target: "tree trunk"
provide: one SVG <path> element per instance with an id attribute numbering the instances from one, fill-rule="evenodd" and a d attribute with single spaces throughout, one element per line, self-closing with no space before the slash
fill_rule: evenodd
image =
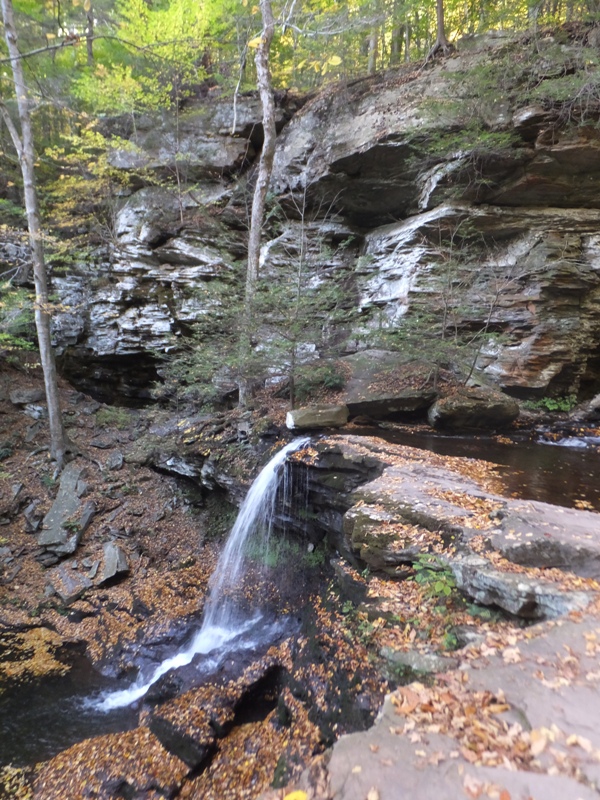
<path id="1" fill-rule="evenodd" d="M 441 50 L 443 54 L 447 54 L 452 48 L 446 37 L 445 29 L 444 8 L 444 0 L 436 0 L 436 40 L 428 55 L 428 59 L 434 56 Z"/>
<path id="2" fill-rule="evenodd" d="M 58 391 L 56 365 L 51 343 L 50 316 L 47 276 L 44 255 L 40 213 L 35 180 L 34 164 L 35 158 L 28 93 L 19 51 L 12 0 L 0 0 L 5 30 L 5 37 L 11 62 L 21 133 L 20 138 L 14 126 L 8 127 L 19 157 L 24 187 L 24 196 L 33 266 L 33 273 L 36 296 L 35 305 L 35 319 L 48 408 L 52 457 L 62 466 L 67 448 L 67 440 L 63 426 Z"/>
<path id="3" fill-rule="evenodd" d="M 397 66 L 401 60 L 404 37 L 404 26 L 398 26 L 393 29 L 392 34 L 390 52 L 390 66 Z"/>
<path id="4" fill-rule="evenodd" d="M 367 71 L 369 75 L 374 75 L 376 71 L 378 51 L 378 32 L 377 28 L 373 28 L 369 34 L 368 47 L 368 64 Z"/>
<path id="5" fill-rule="evenodd" d="M 94 26 L 94 14 L 93 5 L 90 1 L 89 7 L 86 12 L 87 18 L 86 40 L 87 56 L 87 66 L 93 66 L 94 62 L 93 46 Z"/>
<path id="6" fill-rule="evenodd" d="M 246 405 L 249 392 L 249 376 L 244 373 L 244 360 L 248 358 L 252 347 L 251 330 L 254 314 L 254 302 L 259 270 L 262 228 L 264 223 L 266 199 L 271 177 L 275 152 L 276 135 L 275 108 L 269 63 L 270 50 L 275 28 L 271 0 L 261 0 L 260 5 L 263 24 L 263 31 L 255 57 L 258 87 L 262 105 L 263 114 L 262 119 L 264 138 L 253 199 L 248 245 L 248 255 L 242 337 L 241 369 L 242 373 L 239 383 L 240 393 L 240 405 Z"/>

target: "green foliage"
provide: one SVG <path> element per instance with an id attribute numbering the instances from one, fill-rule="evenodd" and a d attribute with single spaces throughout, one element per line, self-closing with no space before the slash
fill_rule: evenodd
<path id="1" fill-rule="evenodd" d="M 9 281 L 0 285 L 0 349 L 5 351 L 18 350 L 34 350 L 35 330 L 33 324 L 33 306 L 31 294 L 26 290 L 13 286 Z"/>
<path id="2" fill-rule="evenodd" d="M 333 391 L 342 390 L 345 384 L 345 377 L 335 362 L 327 362 L 322 364 L 307 364 L 299 367 L 296 374 L 296 396 L 298 400 L 303 401 L 318 396 L 320 392 L 324 390 Z"/>
<path id="3" fill-rule="evenodd" d="M 23 226 L 25 222 L 25 212 L 23 208 L 17 205 L 8 199 L 0 198 L 0 225 L 17 226 Z"/>
<path id="4" fill-rule="evenodd" d="M 320 546 L 310 552 L 299 542 L 288 537 L 272 537 L 265 547 L 255 541 L 250 543 L 246 554 L 252 561 L 270 569 L 274 569 L 291 564 L 299 564 L 308 569 L 316 569 L 322 567 L 325 563 L 325 550 Z"/>
<path id="5" fill-rule="evenodd" d="M 97 425 L 110 428 L 115 427 L 120 430 L 124 430 L 128 428 L 131 422 L 131 419 L 129 413 L 126 409 L 119 407 L 107 407 L 99 410 L 96 415 L 96 421 Z"/>
<path id="6" fill-rule="evenodd" d="M 343 602 L 340 610 L 345 617 L 346 621 L 345 623 L 351 636 L 358 638 L 364 644 L 368 646 L 375 632 L 376 628 L 370 620 L 367 613 L 359 608 L 350 599 Z"/>
<path id="7" fill-rule="evenodd" d="M 427 554 L 422 554 L 415 561 L 413 565 L 415 572 L 414 580 L 420 585 L 425 588 L 427 596 L 447 601 L 457 591 L 456 583 L 452 571 L 439 557 Z"/>
<path id="8" fill-rule="evenodd" d="M 318 568 L 324 566 L 326 562 L 326 553 L 323 545 L 319 545 L 311 551 L 306 551 L 302 557 L 302 561 L 305 566 L 310 569 Z"/>
<path id="9" fill-rule="evenodd" d="M 524 407 L 530 410 L 543 410 L 551 412 L 570 412 L 577 404 L 577 397 L 574 393 L 559 397 L 544 397 L 537 400 L 531 400 L 523 403 Z"/>
<path id="10" fill-rule="evenodd" d="M 448 629 L 444 634 L 442 641 L 442 646 L 444 650 L 451 651 L 458 649 L 459 643 L 456 633 L 453 632 L 452 629 Z"/>
<path id="11" fill-rule="evenodd" d="M 466 606 L 466 611 L 472 616 L 487 622 L 497 621 L 503 618 L 501 611 L 488 608 L 475 603 L 468 603 Z"/>
<path id="12" fill-rule="evenodd" d="M 137 152 L 136 145 L 117 136 L 106 137 L 98 129 L 98 121 L 91 121 L 85 116 L 80 116 L 77 131 L 61 134 L 56 144 L 47 148 L 44 152 L 48 174 L 41 194 L 45 218 L 59 235 L 52 239 L 49 256 L 60 263 L 72 261 L 75 249 L 77 258 L 84 256 L 83 246 L 92 242 L 115 242 L 113 226 L 117 197 L 127 186 L 131 178 L 125 171 L 114 168 L 110 161 L 111 154 L 116 150 Z M 79 247 L 73 248 L 74 229 L 80 231 L 83 225 L 85 235 Z M 148 183 L 153 181 L 141 169 L 138 177 Z"/>

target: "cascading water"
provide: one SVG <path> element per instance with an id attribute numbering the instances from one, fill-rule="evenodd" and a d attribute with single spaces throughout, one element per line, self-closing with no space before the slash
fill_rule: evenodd
<path id="1" fill-rule="evenodd" d="M 263 617 L 256 597 L 251 605 L 243 597 L 243 577 L 247 569 L 248 551 L 265 555 L 268 551 L 275 519 L 281 468 L 289 455 L 307 445 L 310 438 L 302 438 L 289 443 L 272 458 L 253 482 L 241 508 L 211 580 L 201 628 L 184 650 L 165 660 L 148 676 L 139 675 L 134 684 L 127 689 L 111 692 L 94 704 L 97 709 L 107 711 L 129 705 L 145 695 L 149 688 L 169 671 L 190 664 L 196 655 L 217 654 L 204 665 L 207 669 L 216 667 L 225 654 L 233 649 L 240 650 L 254 647 L 258 642 L 277 632 L 277 622 L 261 625 Z M 290 499 L 290 488 L 285 469 L 283 475 L 283 507 L 288 506 Z"/>

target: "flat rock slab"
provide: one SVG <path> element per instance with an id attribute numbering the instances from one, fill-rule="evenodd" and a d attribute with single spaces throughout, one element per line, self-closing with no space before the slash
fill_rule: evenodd
<path id="1" fill-rule="evenodd" d="M 600 730 L 597 723 L 600 713 L 600 673 L 597 668 L 600 649 L 600 618 L 590 617 L 583 621 L 562 620 L 544 624 L 521 633 L 519 640 L 504 648 L 482 648 L 479 659 L 467 663 L 472 668 L 451 674 L 456 682 L 444 681 L 437 690 L 442 706 L 434 710 L 433 719 L 429 712 L 420 714 L 419 697 L 426 697 L 428 690 L 421 684 L 409 684 L 387 698 L 377 722 L 370 731 L 344 736 L 334 745 L 328 767 L 332 800 L 364 800 L 370 796 L 385 800 L 412 798 L 420 800 L 458 800 L 462 798 L 496 798 L 505 797 L 538 800 L 591 800 L 599 795 L 593 788 L 600 780 Z M 497 706 L 489 718 L 504 721 L 508 737 L 516 735 L 520 742 L 510 766 L 497 757 L 497 766 L 482 765 L 481 756 L 463 746 L 460 707 L 454 722 L 446 716 L 451 734 L 436 729 L 437 714 L 444 724 L 444 697 L 452 706 L 456 686 L 466 686 L 474 698 L 492 697 Z M 478 729 L 484 739 L 490 733 L 484 720 Z M 487 755 L 493 757 L 494 740 L 490 739 Z M 432 708 L 425 699 L 423 710 Z M 502 734 L 495 741 L 502 743 Z"/>
<path id="2" fill-rule="evenodd" d="M 379 722 L 370 731 L 343 737 L 335 746 L 328 767 L 332 800 L 365 800 L 369 797 L 377 797 L 381 800 L 458 800 L 472 798 L 502 797 L 501 792 L 506 791 L 511 798 L 538 800 L 597 800 L 598 796 L 596 792 L 567 776 L 551 776 L 529 772 L 512 772 L 507 769 L 475 766 L 460 758 L 452 758 L 456 745 L 450 737 L 430 734 L 425 742 L 411 743 L 409 739 L 391 734 L 388 729 L 398 725 L 398 718 L 388 706 Z M 439 757 L 442 761 L 436 767 L 434 763 Z"/>
<path id="3" fill-rule="evenodd" d="M 435 552 L 453 570 L 457 585 L 480 602 L 497 605 L 528 618 L 569 615 L 509 633 L 488 632 L 451 656 L 459 660 L 459 669 L 438 674 L 434 682 L 403 685 L 388 697 L 373 729 L 341 738 L 333 747 L 327 768 L 331 800 L 405 800 L 459 800 L 463 798 L 498 798 L 516 800 L 590 800 L 597 797 L 600 784 L 600 606 L 594 582 L 585 577 L 595 573 L 596 541 L 600 541 L 600 515 L 498 497 L 478 483 L 476 465 L 462 459 L 441 459 L 430 454 L 353 437 L 330 437 L 317 447 L 329 446 L 349 462 L 359 454 L 378 456 L 385 465 L 379 476 L 349 493 L 348 501 L 356 501 L 344 517 L 346 543 L 363 547 L 377 526 L 384 529 L 374 544 L 390 550 L 395 530 L 406 555 L 408 539 L 423 528 L 434 533 L 455 530 L 457 542 Z M 540 553 L 542 567 L 557 566 L 580 572 L 582 577 L 562 576 L 556 571 L 536 569 L 535 551 Z M 305 773 L 303 788 L 312 786 Z"/>
<path id="4" fill-rule="evenodd" d="M 496 390 L 480 388 L 463 387 L 458 389 L 452 394 L 437 400 L 430 408 L 428 412 L 428 420 L 432 427 L 448 431 L 481 430 L 494 430 L 508 426 L 519 417 L 519 407 L 514 399 Z"/>
<path id="5" fill-rule="evenodd" d="M 84 469 L 77 461 L 72 461 L 66 465 L 61 474 L 59 490 L 50 510 L 44 518 L 42 525 L 42 530 L 37 539 L 39 545 L 49 550 L 63 552 L 62 550 L 71 537 L 70 532 L 63 526 L 66 522 L 73 519 L 79 510 L 80 506 L 80 500 L 77 493 L 77 486 Z M 68 548 L 66 552 L 73 552 Z"/>
<path id="6" fill-rule="evenodd" d="M 207 759 L 216 746 L 217 739 L 222 737 L 233 724 L 236 710 L 245 699 L 275 685 L 284 668 L 278 656 L 267 656 L 246 669 L 241 677 L 222 686 L 208 684 L 189 691 L 165 703 L 152 712 L 149 718 L 149 727 L 166 748 L 193 769 L 198 769 Z"/>
<path id="7" fill-rule="evenodd" d="M 470 468 L 468 459 L 443 459 L 419 450 L 391 445 L 381 448 L 378 441 L 349 436 L 340 438 L 340 454 L 349 464 L 357 453 L 368 450 L 388 463 L 379 476 L 355 489 L 348 497 L 355 504 L 344 513 L 342 546 L 373 569 L 401 576 L 402 567 L 433 548 L 453 572 L 459 589 L 479 603 L 495 606 L 526 619 L 548 619 L 586 608 L 594 593 L 566 588 L 555 575 L 528 574 L 527 569 L 555 567 L 588 578 L 600 578 L 600 515 L 591 512 L 562 508 L 543 503 L 508 499 L 492 493 L 468 475 L 477 473 L 477 462 Z M 497 555 L 523 567 L 519 569 L 503 564 Z M 490 560 L 485 548 L 496 551 L 496 557 Z M 331 437 L 326 441 L 334 444 L 336 454 L 338 437 Z"/>
<path id="8" fill-rule="evenodd" d="M 17 405 L 26 405 L 33 404 L 45 401 L 46 397 L 44 389 L 16 389 L 11 391 L 9 396 L 12 404 Z"/>
<path id="9" fill-rule="evenodd" d="M 490 536 L 491 545 L 510 561 L 526 566 L 555 567 L 570 570 L 583 577 L 600 578 L 600 530 L 598 514 L 590 512 L 553 506 L 533 501 L 509 501 L 498 532 Z"/>
<path id="10" fill-rule="evenodd" d="M 478 603 L 489 606 L 496 606 L 513 615 L 532 620 L 541 619 L 549 619 L 565 615 L 572 611 L 584 610 L 595 596 L 591 593 L 572 591 L 567 591 L 554 582 L 525 574 L 506 572 L 494 567 L 487 559 L 473 555 L 448 558 L 448 564 L 454 575 L 458 588 Z"/>

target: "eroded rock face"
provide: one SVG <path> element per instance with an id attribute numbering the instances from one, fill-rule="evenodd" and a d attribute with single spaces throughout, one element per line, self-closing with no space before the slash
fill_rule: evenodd
<path id="1" fill-rule="evenodd" d="M 295 106 L 278 110 L 279 137 L 272 188 L 285 215 L 265 238 L 262 268 L 275 279 L 282 264 L 296 258 L 300 233 L 308 264 L 321 275 L 341 271 L 356 314 L 329 339 L 349 352 L 377 347 L 376 332 L 383 325 L 411 331 L 410 344 L 400 336 L 399 350 L 414 360 L 439 360 L 440 320 L 445 314 L 446 338 L 458 331 L 471 347 L 448 357 L 457 370 L 483 372 L 489 381 L 517 395 L 568 394 L 594 395 L 600 390 L 600 322 L 596 312 L 600 294 L 600 135 L 594 126 L 566 127 L 555 114 L 530 98 L 482 100 L 477 111 L 487 133 L 504 136 L 504 144 L 485 147 L 476 142 L 450 146 L 457 130 L 463 128 L 461 105 L 445 102 L 457 94 L 457 80 L 474 68 L 485 68 L 515 45 L 503 38 L 481 42 L 423 70 L 376 76 L 314 97 L 283 127 Z M 220 282 L 232 279 L 236 262 L 245 258 L 246 203 L 232 180 L 252 162 L 261 143 L 259 106 L 255 97 L 240 98 L 234 132 L 230 102 L 210 99 L 180 115 L 178 138 L 172 120 L 139 119 L 136 131 L 126 132 L 131 144 L 113 151 L 113 165 L 132 174 L 142 166 L 160 175 L 164 184 L 142 188 L 116 203 L 111 241 L 97 263 L 54 279 L 54 288 L 70 311 L 56 315 L 54 334 L 68 374 L 88 390 L 104 388 L 115 397 L 148 399 L 146 384 L 157 378 L 155 354 L 172 350 L 200 316 L 218 310 Z M 323 355 L 317 342 L 302 343 L 315 359 Z M 350 412 L 380 416 L 381 405 Z M 431 147 L 435 138 L 449 143 L 447 148 Z M 379 389 L 374 400 L 394 400 Z M 355 402 L 370 402 L 364 390 Z M 540 54 L 540 81 L 546 76 Z M 418 398 L 402 398 L 414 407 Z"/>
<path id="2" fill-rule="evenodd" d="M 600 141 L 596 135 L 564 129 L 541 104 L 481 101 L 479 112 L 488 131 L 513 133 L 513 147 L 472 150 L 456 147 L 433 154 L 431 138 L 450 136 L 456 129 L 460 103 L 440 103 L 440 98 L 457 97 L 457 77 L 476 65 L 486 69 L 507 41 L 486 41 L 480 52 L 457 54 L 414 77 L 376 76 L 338 92 L 327 92 L 308 103 L 283 132 L 277 152 L 274 183 L 281 196 L 298 196 L 304 191 L 319 199 L 333 197 L 347 219 L 366 230 L 362 255 L 355 269 L 362 325 L 414 326 L 427 315 L 441 317 L 446 307 L 457 330 L 502 334 L 479 347 L 475 364 L 497 384 L 518 393 L 581 391 L 592 395 L 596 387 L 600 335 L 594 310 L 598 297 L 598 191 L 600 187 Z M 430 349 L 424 329 L 420 352 Z M 460 309 L 452 296 L 455 290 L 461 294 Z M 460 228 L 471 232 L 462 238 Z"/>

